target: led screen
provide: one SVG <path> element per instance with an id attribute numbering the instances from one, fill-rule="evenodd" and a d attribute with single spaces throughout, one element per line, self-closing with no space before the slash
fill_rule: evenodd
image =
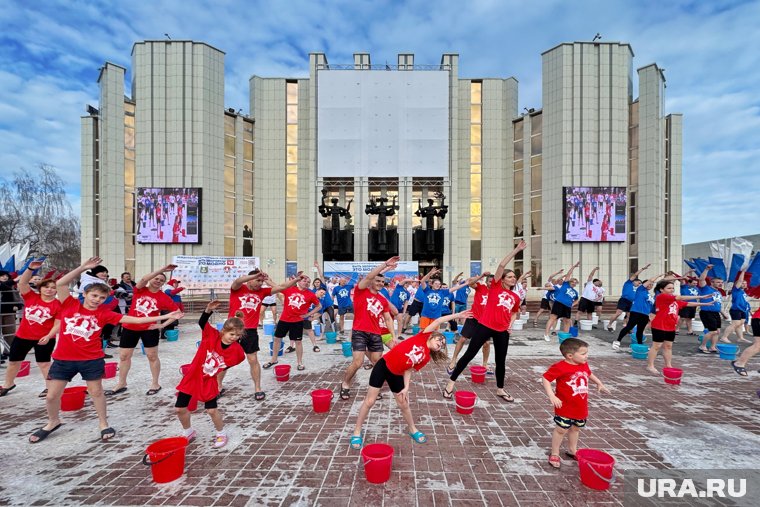
<path id="1" fill-rule="evenodd" d="M 141 187 L 137 189 L 136 202 L 137 213 L 136 220 L 137 242 L 143 244 L 173 244 L 196 244 L 201 242 L 200 212 L 201 206 L 201 188 L 145 188 Z"/>
<path id="2" fill-rule="evenodd" d="M 625 187 L 563 187 L 564 231 L 563 242 L 624 242 L 626 238 L 626 215 L 627 193 Z"/>

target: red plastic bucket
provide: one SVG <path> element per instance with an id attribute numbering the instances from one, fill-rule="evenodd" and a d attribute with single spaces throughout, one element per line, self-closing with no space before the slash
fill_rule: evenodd
<path id="1" fill-rule="evenodd" d="M 21 364 L 20 368 L 17 374 L 17 377 L 24 377 L 29 375 L 31 367 L 31 365 L 29 361 L 22 361 Z"/>
<path id="2" fill-rule="evenodd" d="M 64 389 L 61 398 L 61 405 L 60 407 L 62 411 L 75 411 L 83 408 L 87 391 L 87 386 L 78 386 L 76 387 L 69 387 Z"/>
<path id="3" fill-rule="evenodd" d="M 290 365 L 274 365 L 274 373 L 276 380 L 280 382 L 284 382 L 288 380 L 291 367 Z"/>
<path id="4" fill-rule="evenodd" d="M 327 389 L 320 389 L 312 391 L 311 393 L 314 412 L 318 413 L 322 413 L 329 412 L 332 399 L 334 395 L 332 391 Z"/>
<path id="5" fill-rule="evenodd" d="M 147 447 L 146 452 L 142 460 L 143 464 L 151 466 L 153 481 L 157 483 L 165 483 L 173 481 L 181 477 L 184 472 L 185 458 L 185 452 L 189 441 L 184 437 L 173 437 L 156 441 Z"/>
<path id="6" fill-rule="evenodd" d="M 662 373 L 664 378 L 665 383 L 675 385 L 680 385 L 683 374 L 683 370 L 676 368 L 664 368 Z"/>
<path id="7" fill-rule="evenodd" d="M 590 488 L 598 490 L 607 490 L 614 479 L 614 469 L 615 459 L 610 455 L 602 451 L 591 449 L 580 449 L 575 453 L 579 464 L 580 478 L 583 484 Z"/>
<path id="8" fill-rule="evenodd" d="M 369 483 L 380 484 L 387 482 L 390 477 L 392 466 L 392 461 L 394 453 L 394 449 L 389 445 L 381 443 L 374 443 L 366 446 L 362 448 L 361 452 L 364 464 L 366 478 Z"/>
<path id="9" fill-rule="evenodd" d="M 455 394 L 455 400 L 456 410 L 458 413 L 467 415 L 472 413 L 474 409 L 477 399 L 477 395 L 473 392 L 465 391 L 457 391 Z"/>
<path id="10" fill-rule="evenodd" d="M 472 383 L 484 383 L 485 381 L 486 373 L 487 369 L 482 366 L 471 366 L 470 368 Z"/>
<path id="11" fill-rule="evenodd" d="M 118 363 L 116 362 L 107 362 L 109 363 L 105 363 L 105 370 L 103 378 L 107 379 L 112 378 L 116 376 Z"/>

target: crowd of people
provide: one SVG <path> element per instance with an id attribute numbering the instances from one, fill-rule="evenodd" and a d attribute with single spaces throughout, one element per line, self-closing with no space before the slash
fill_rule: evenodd
<path id="1" fill-rule="evenodd" d="M 199 318 L 201 336 L 196 353 L 183 372 L 174 409 L 188 441 L 197 438 L 188 407 L 193 401 L 202 402 L 217 431 L 212 444 L 219 449 L 228 441 L 218 402 L 225 395 L 224 380 L 227 369 L 247 361 L 256 402 L 266 400 L 261 371 L 278 365 L 280 347 L 288 337 L 288 352 L 295 352 L 297 371 L 306 370 L 303 340 L 305 334 L 311 342 L 311 354 L 320 352 L 312 321 L 351 343 L 352 357 L 340 379 L 339 399 L 350 401 L 357 371 L 370 368 L 369 384 L 348 442 L 357 451 L 364 445 L 363 425 L 386 383 L 403 417 L 411 440 L 422 445 L 428 437 L 416 426 L 408 396 L 413 373 L 433 361 L 447 370 L 448 382 L 440 388 L 443 399 L 452 399 L 459 377 L 481 351 L 482 364 L 495 379 L 495 397 L 505 403 L 515 402 L 504 381 L 512 326 L 525 304 L 531 273 L 518 274 L 506 267 L 527 245 L 522 241 L 499 262 L 495 272 L 464 278 L 460 272 L 448 285 L 434 268 L 422 277 L 388 281 L 384 275 L 396 268 L 400 258 L 394 256 L 357 280 L 344 277 L 326 278 L 315 261 L 315 280 L 302 273 L 278 283 L 257 268 L 231 283 L 227 316 L 219 327 L 211 324 L 212 314 L 222 308 L 222 301 L 211 300 Z M 180 283 L 167 275 L 177 266 L 167 265 L 132 282 L 131 273 L 122 273 L 119 281 L 110 278 L 101 258 L 93 257 L 68 274 L 39 276 L 43 262 L 34 259 L 20 276 L 1 271 L 3 360 L 8 360 L 0 398 L 13 391 L 21 363 L 32 350 L 46 387 L 39 395 L 46 399 L 48 421 L 29 436 L 29 442 L 38 444 L 61 426 L 59 414 L 62 391 L 78 373 L 84 379 L 98 417 L 100 437 L 105 442 L 117 434 L 107 421 L 106 398 L 126 393 L 133 352 L 140 343 L 147 357 L 152 378 L 144 395 L 153 396 L 161 391 L 159 347 L 163 333 L 183 317 Z M 614 313 L 606 321 L 610 333 L 624 319 L 611 348 L 618 351 L 626 335 L 643 344 L 645 329 L 650 328 L 651 342 L 646 370 L 659 374 L 654 362 L 661 352 L 665 367 L 672 367 L 672 346 L 679 331 L 692 336 L 697 307 L 704 330 L 700 351 L 706 355 L 717 351 L 716 345 L 735 334 L 741 342 L 748 324 L 755 339 L 731 365 L 738 375 L 747 376 L 747 362 L 760 351 L 760 310 L 751 315 L 742 271 L 730 289 L 730 322 L 722 336 L 724 280 L 701 275 L 665 273 L 642 280 L 646 265 L 626 279 Z M 561 359 L 543 374 L 543 385 L 555 413 L 549 464 L 559 469 L 561 441 L 567 439 L 566 457 L 575 457 L 580 429 L 587 423 L 589 380 L 604 394 L 609 391 L 588 366 L 588 343 L 571 337 L 560 344 Z M 539 310 L 532 323 L 537 328 L 540 315 L 548 311 L 544 339 L 600 312 L 606 290 L 594 267 L 582 288 L 574 274 L 581 261 L 547 277 Z M 119 373 L 115 387 L 103 390 L 104 358 L 114 339 L 118 339 Z M 261 322 L 275 322 L 271 354 L 259 363 Z M 455 334 L 454 356 L 449 359 L 444 330 Z M 20 324 L 16 327 L 16 310 L 22 310 Z M 488 362 L 493 348 L 494 366 Z"/>

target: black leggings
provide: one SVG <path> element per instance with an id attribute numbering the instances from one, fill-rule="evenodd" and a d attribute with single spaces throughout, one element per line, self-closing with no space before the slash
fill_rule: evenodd
<path id="1" fill-rule="evenodd" d="M 621 342 L 624 336 L 630 332 L 635 326 L 637 327 L 636 340 L 638 344 L 643 344 L 644 331 L 646 326 L 649 322 L 649 315 L 636 312 L 630 312 L 627 324 L 620 332 L 617 341 Z"/>
<path id="2" fill-rule="evenodd" d="M 493 338 L 494 349 L 495 353 L 495 374 L 498 388 L 503 390 L 506 366 L 506 359 L 509 342 L 509 331 L 496 331 L 479 323 L 477 323 L 471 338 L 467 349 L 463 355 L 458 361 L 450 377 L 451 381 L 456 381 L 458 377 L 486 342 L 489 338 Z"/>

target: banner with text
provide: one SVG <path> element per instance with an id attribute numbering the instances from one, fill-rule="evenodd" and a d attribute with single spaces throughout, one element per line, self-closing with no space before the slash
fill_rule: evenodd
<path id="1" fill-rule="evenodd" d="M 172 262 L 178 267 L 172 272 L 172 277 L 181 281 L 181 285 L 191 290 L 206 289 L 221 289 L 228 290 L 234 279 L 247 275 L 250 271 L 259 267 L 259 257 L 228 257 L 206 256 L 174 256 Z"/>
<path id="2" fill-rule="evenodd" d="M 350 278 L 353 283 L 357 282 L 360 276 L 365 276 L 382 262 L 350 262 L 346 261 L 342 262 L 332 261 L 324 262 L 324 275 L 328 278 L 337 276 Z M 419 269 L 417 261 L 403 261 L 398 263 L 397 269 L 385 273 L 386 278 L 393 283 L 406 278 L 419 278 Z"/>

